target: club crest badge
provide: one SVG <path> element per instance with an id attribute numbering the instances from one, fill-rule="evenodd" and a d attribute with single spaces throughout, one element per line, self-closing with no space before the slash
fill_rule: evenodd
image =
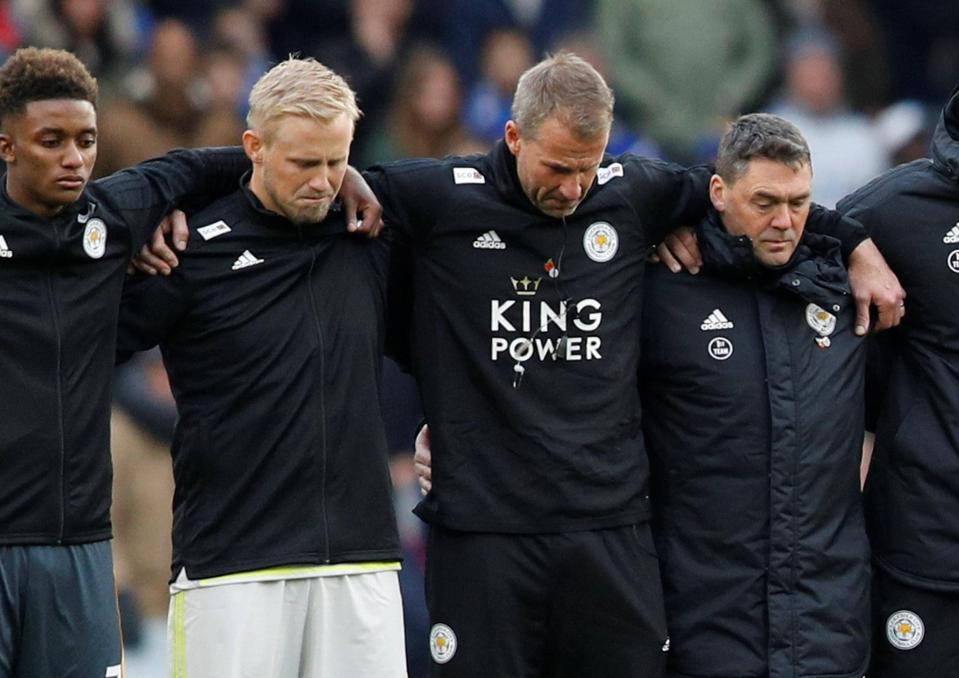
<path id="1" fill-rule="evenodd" d="M 912 650 L 921 643 L 924 636 L 924 625 L 920 617 L 914 612 L 907 610 L 899 610 L 889 616 L 886 623 L 886 633 L 889 643 L 894 647 L 901 650 Z"/>
<path id="2" fill-rule="evenodd" d="M 103 221 L 98 218 L 92 218 L 87 221 L 84 232 L 83 241 L 83 248 L 85 252 L 90 258 L 99 259 L 104 255 L 107 241 L 107 230 Z"/>
<path id="3" fill-rule="evenodd" d="M 595 222 L 586 229 L 583 240 L 583 246 L 588 257 L 594 262 L 603 263 L 610 261 L 615 255 L 618 249 L 618 234 L 615 228 L 607 222 Z"/>
<path id="4" fill-rule="evenodd" d="M 456 636 L 452 629 L 446 624 L 437 623 L 432 626 L 429 639 L 431 656 L 436 663 L 441 664 L 445 664 L 451 660 L 456 652 L 457 644 Z"/>
<path id="5" fill-rule="evenodd" d="M 815 304 L 811 303 L 806 306 L 805 314 L 807 323 L 820 337 L 826 337 L 835 331 L 836 323 L 836 316 Z"/>

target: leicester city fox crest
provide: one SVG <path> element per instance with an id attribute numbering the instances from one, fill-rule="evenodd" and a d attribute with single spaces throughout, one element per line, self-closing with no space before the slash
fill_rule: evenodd
<path id="1" fill-rule="evenodd" d="M 83 248 L 85 252 L 90 258 L 97 259 L 103 257 L 106 248 L 107 238 L 107 229 L 104 222 L 98 218 L 91 218 L 87 220 L 83 237 Z"/>

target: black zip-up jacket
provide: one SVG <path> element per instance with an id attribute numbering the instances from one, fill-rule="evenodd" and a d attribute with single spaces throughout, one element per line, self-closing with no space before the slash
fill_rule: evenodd
<path id="1" fill-rule="evenodd" d="M 959 592 L 959 87 L 944 108 L 932 141 L 932 158 L 919 160 L 894 168 L 840 202 L 839 209 L 863 221 L 907 292 L 905 319 L 899 327 L 875 338 L 870 349 L 867 382 L 868 424 L 877 435 L 865 491 L 867 521 L 876 565 L 889 575 L 918 588 Z"/>
<path id="2" fill-rule="evenodd" d="M 457 530 L 526 533 L 567 531 L 624 525 L 648 519 L 648 464 L 642 441 L 637 373 L 639 353 L 642 276 L 648 252 L 671 227 L 698 222 L 706 210 L 709 168 L 688 169 L 634 156 L 605 159 L 589 192 L 573 214 L 564 220 L 546 216 L 530 203 L 519 184 L 514 157 L 502 141 L 488 155 L 402 162 L 370 170 L 369 178 L 385 209 L 387 222 L 404 234 L 412 251 L 412 361 L 430 426 L 433 455 L 433 490 L 416 510 L 425 520 Z M 826 220 L 857 244 L 865 232 L 830 217 Z M 513 388 L 517 367 L 523 370 L 521 384 Z"/>
<path id="3" fill-rule="evenodd" d="M 191 242 L 179 268 L 169 278 L 143 277 L 128 282 L 121 310 L 118 347 L 119 357 L 160 344 L 180 415 L 172 449 L 175 480 L 173 539 L 173 576 L 182 568 L 194 579 L 283 565 L 400 560 L 384 431 L 378 404 L 384 321 L 385 269 L 388 263 L 389 243 L 348 234 L 341 211 L 332 211 L 321 224 L 298 226 L 264 208 L 246 187 L 191 218 Z"/>
<path id="4" fill-rule="evenodd" d="M 865 669 L 869 647 L 869 553 L 859 492 L 859 465 L 863 418 L 864 342 L 853 334 L 855 314 L 835 240 L 807 232 L 790 264 L 774 270 L 757 266 L 748 238 L 728 235 L 714 212 L 699 230 L 705 267 L 701 275 L 673 274 L 660 265 L 647 269 L 641 373 L 644 430 L 652 468 L 651 488 L 654 534 L 660 559 L 670 639 L 669 672 L 678 678 L 786 677 L 817 676 L 859 678 Z"/>
<path id="5" fill-rule="evenodd" d="M 4 189 L 0 201 L 0 286 L 3 307 L 0 346 L 0 544 L 67 544 L 88 542 L 110 538 L 111 467 L 109 449 L 110 425 L 110 396 L 118 306 L 127 262 L 169 210 L 191 198 L 206 199 L 227 193 L 248 163 L 240 149 L 210 149 L 202 151 L 178 151 L 89 184 L 79 199 L 52 218 L 41 218 L 12 202 Z"/>

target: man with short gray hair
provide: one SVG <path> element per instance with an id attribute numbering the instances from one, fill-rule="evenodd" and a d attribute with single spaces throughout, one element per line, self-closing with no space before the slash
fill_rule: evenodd
<path id="1" fill-rule="evenodd" d="M 712 208 L 697 230 L 705 264 L 701 275 L 673 274 L 656 265 L 646 271 L 640 384 L 644 411 L 643 429 L 651 463 L 652 524 L 661 564 L 671 645 L 667 675 L 708 677 L 825 675 L 858 678 L 865 672 L 869 648 L 869 553 L 859 489 L 859 461 L 863 422 L 864 343 L 854 332 L 855 312 L 837 241 L 808 231 L 812 172 L 808 145 L 796 127 L 778 116 L 751 113 L 736 120 L 722 139 L 710 188 Z"/>

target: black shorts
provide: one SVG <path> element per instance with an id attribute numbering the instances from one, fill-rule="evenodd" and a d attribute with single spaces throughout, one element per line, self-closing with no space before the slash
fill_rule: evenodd
<path id="1" fill-rule="evenodd" d="M 959 675 L 959 592 L 948 592 L 920 589 L 892 578 L 878 567 L 874 567 L 873 584 L 873 648 L 871 665 L 867 678 L 940 678 Z"/>
<path id="2" fill-rule="evenodd" d="M 427 568 L 427 600 L 431 618 L 430 650 L 433 658 L 430 675 L 435 677 L 654 678 L 664 676 L 668 644 L 658 563 L 648 524 L 600 530 L 541 535 L 461 533 L 434 527 L 430 535 Z"/>
<path id="3" fill-rule="evenodd" d="M 110 541 L 102 541 L 86 544 L 54 546 L 0 546 L 0 678 L 109 678 L 120 675 L 121 645 Z"/>

